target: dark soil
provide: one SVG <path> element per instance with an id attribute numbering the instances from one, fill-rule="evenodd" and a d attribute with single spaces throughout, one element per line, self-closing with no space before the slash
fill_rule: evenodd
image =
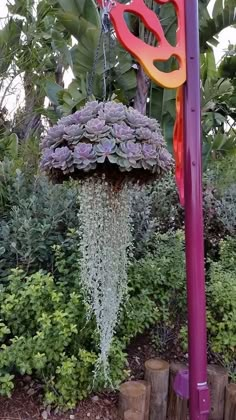
<path id="1" fill-rule="evenodd" d="M 125 171 L 121 172 L 116 164 L 112 164 L 108 162 L 102 164 L 98 164 L 96 169 L 87 173 L 81 170 L 76 170 L 72 173 L 65 175 L 62 171 L 58 169 L 52 169 L 48 175 L 51 180 L 55 183 L 62 183 L 71 179 L 81 181 L 90 178 L 94 178 L 103 179 L 113 185 L 115 189 L 120 189 L 124 183 L 129 182 L 136 184 L 137 183 L 141 185 L 150 183 L 161 178 L 166 171 L 160 167 L 158 172 L 154 174 L 151 171 L 143 169 L 133 169 L 129 172 Z"/>
<path id="2" fill-rule="evenodd" d="M 57 414 L 48 408 L 43 407 L 40 395 L 29 395 L 29 391 L 20 381 L 16 386 L 14 393 L 10 399 L 0 397 L 0 420 L 7 420 L 72 420 L 118 420 L 116 405 L 117 405 L 117 394 L 103 394 L 94 396 L 87 399 L 80 403 L 75 410 L 72 410 L 64 414 Z"/>
<path id="3" fill-rule="evenodd" d="M 78 404 L 77 408 L 65 414 L 58 414 L 43 407 L 41 389 L 40 385 L 31 381 L 29 377 L 19 380 L 16 384 L 15 390 L 11 398 L 0 397 L 0 420 L 69 420 L 118 420 L 117 407 L 117 403 L 118 397 L 117 393 L 106 393 L 94 395 Z M 130 371 L 130 379 L 143 379 L 144 371 L 144 364 L 146 360 L 155 357 L 160 357 L 166 360 L 181 360 L 185 359 L 180 351 L 178 355 L 178 347 L 175 342 L 175 336 L 172 335 L 168 341 L 168 333 L 166 342 L 163 341 L 163 346 L 157 351 L 153 345 L 150 334 L 147 333 L 135 339 L 128 348 L 128 363 Z"/>

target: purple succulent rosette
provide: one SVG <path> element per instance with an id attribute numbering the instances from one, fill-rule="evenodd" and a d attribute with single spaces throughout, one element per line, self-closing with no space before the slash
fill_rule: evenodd
<path id="1" fill-rule="evenodd" d="M 94 101 L 88 103 L 78 111 L 71 115 L 64 117 L 55 125 L 49 129 L 41 145 L 42 152 L 41 163 L 41 169 L 50 175 L 55 173 L 67 176 L 71 175 L 79 178 L 84 173 L 95 173 L 99 170 L 105 170 L 109 165 L 120 170 L 120 172 L 131 172 L 137 170 L 159 176 L 172 168 L 173 164 L 172 158 L 168 151 L 158 122 L 143 115 L 134 109 L 113 101 L 101 102 Z"/>
<path id="2" fill-rule="evenodd" d="M 120 144 L 120 146 L 117 152 L 118 156 L 120 157 L 119 162 L 120 167 L 121 166 L 122 170 L 126 170 L 130 171 L 133 168 L 141 168 L 142 151 L 142 147 L 140 143 L 135 143 L 134 141 L 130 140 L 128 141 Z"/>
<path id="3" fill-rule="evenodd" d="M 85 129 L 84 136 L 92 141 L 97 142 L 101 141 L 101 139 L 108 136 L 111 129 L 107 124 L 106 126 L 105 120 L 98 118 L 93 118 L 89 120 L 85 126 Z"/>
<path id="4" fill-rule="evenodd" d="M 67 174 L 73 172 L 74 172 L 73 159 L 73 154 L 71 150 L 66 146 L 60 148 L 59 149 L 58 147 L 52 155 L 51 160 L 52 158 L 52 167 L 56 169 L 60 169 L 63 173 L 63 174 Z"/>
<path id="5" fill-rule="evenodd" d="M 96 147 L 97 161 L 99 163 L 104 163 L 107 158 L 110 163 L 116 163 L 114 160 L 114 156 L 112 157 L 116 152 L 117 148 L 115 140 L 113 139 L 106 138 L 106 139 L 101 140 L 100 145 L 99 143 Z"/>
<path id="6" fill-rule="evenodd" d="M 130 140 L 135 140 L 135 130 L 128 126 L 126 123 L 123 122 L 120 124 L 115 123 L 112 128 L 112 133 L 117 143 Z"/>
<path id="7" fill-rule="evenodd" d="M 73 155 L 74 159 L 74 164 L 77 169 L 86 171 L 86 172 L 93 169 L 93 171 L 96 167 L 96 155 L 93 149 L 93 144 L 81 143 L 75 147 Z"/>
<path id="8" fill-rule="evenodd" d="M 40 164 L 41 169 L 44 171 L 50 170 L 50 169 L 52 166 L 54 150 L 49 148 L 45 148 L 43 151 Z"/>

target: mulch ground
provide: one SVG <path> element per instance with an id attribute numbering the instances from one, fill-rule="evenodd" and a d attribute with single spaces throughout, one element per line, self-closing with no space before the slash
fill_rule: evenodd
<path id="1" fill-rule="evenodd" d="M 80 403 L 75 410 L 72 410 L 67 413 L 61 414 L 56 414 L 42 406 L 41 399 L 38 395 L 29 395 L 27 388 L 20 383 L 17 383 L 15 391 L 10 399 L 6 398 L 0 397 L 0 419 L 3 420 L 61 420 L 118 420 L 117 409 L 117 394 L 110 394 L 96 395 L 89 398 Z"/>
<path id="2" fill-rule="evenodd" d="M 88 420 L 118 420 L 117 405 L 118 397 L 117 393 L 107 393 L 94 395 L 78 404 L 76 409 L 65 414 L 58 414 L 43 407 L 41 389 L 39 385 L 30 381 L 30 378 L 23 380 L 19 380 L 16 384 L 15 390 L 11 398 L 0 397 L 0 420 Z M 155 357 L 161 357 L 167 360 L 183 359 L 183 355 L 177 353 L 174 339 L 170 340 L 168 347 L 157 351 L 152 344 L 149 334 L 147 334 L 139 337 L 128 347 L 128 361 L 130 372 L 130 379 L 143 379 L 144 371 L 144 364 L 146 360 Z"/>

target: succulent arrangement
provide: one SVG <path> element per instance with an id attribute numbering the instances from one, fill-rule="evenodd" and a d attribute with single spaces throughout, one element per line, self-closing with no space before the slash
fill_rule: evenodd
<path id="1" fill-rule="evenodd" d="M 113 101 L 105 102 L 92 101 L 87 103 L 84 107 L 75 113 L 63 118 L 55 125 L 49 129 L 42 143 L 42 151 L 41 168 L 50 175 L 54 174 L 69 175 L 78 177 L 108 167 L 115 166 L 122 172 L 134 171 L 138 169 L 154 175 L 159 176 L 170 169 L 172 165 L 172 159 L 166 147 L 158 122 L 143 115 L 134 109 Z"/>
<path id="2" fill-rule="evenodd" d="M 81 237 L 80 242 L 81 262 L 80 279 L 86 292 L 85 299 L 89 309 L 94 314 L 100 339 L 100 357 L 96 372 L 103 366 L 104 378 L 109 379 L 109 352 L 122 300 L 127 291 L 127 272 L 128 256 L 127 252 L 132 242 L 131 206 L 133 196 L 139 191 L 140 185 L 160 176 L 172 167 L 172 159 L 166 147 L 158 122 L 143 115 L 132 108 L 113 101 L 105 102 L 89 102 L 81 109 L 73 114 L 63 118 L 56 125 L 49 129 L 42 143 L 42 149 L 41 168 L 54 180 L 59 181 L 71 176 L 75 178 L 82 179 L 79 198 L 80 206 L 78 215 L 81 223 Z"/>

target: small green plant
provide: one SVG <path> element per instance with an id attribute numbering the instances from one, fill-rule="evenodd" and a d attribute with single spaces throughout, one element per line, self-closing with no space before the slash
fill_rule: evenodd
<path id="1" fill-rule="evenodd" d="M 156 304 L 160 312 L 164 308 L 169 308 L 174 317 L 185 314 L 185 265 L 184 242 L 183 231 L 175 231 L 164 234 L 157 233 L 154 238 L 149 244 L 146 255 L 130 267 L 129 277 L 130 279 L 130 290 L 131 296 L 143 294 L 151 298 Z"/>
<path id="2" fill-rule="evenodd" d="M 79 224 L 77 216 L 77 202 L 78 192 L 76 187 L 71 184 L 59 185 L 54 185 L 49 182 L 42 176 L 36 178 L 31 184 L 27 185 L 27 180 L 22 172 L 18 171 L 17 172 L 12 183 L 7 186 L 9 208 L 0 222 L 0 246 L 1 252 L 0 275 L 5 276 L 5 272 L 8 268 L 15 267 L 21 267 L 28 273 L 42 269 L 52 269 L 54 258 L 52 251 L 52 246 L 62 243 L 66 236 L 68 229 L 72 228 L 76 229 Z"/>
<path id="3" fill-rule="evenodd" d="M 234 379 L 236 375 L 236 365 L 235 361 L 236 345 L 236 267 L 236 238 L 230 237 L 220 243 L 220 259 L 216 262 L 210 261 L 210 267 L 207 276 L 207 316 L 208 338 L 208 344 L 209 350 L 214 356 L 216 361 L 220 361 L 225 366 L 229 369 L 230 374 Z M 180 335 L 180 340 L 183 350 L 187 351 L 187 328 L 183 325 Z"/>
<path id="4" fill-rule="evenodd" d="M 9 280 L 9 285 L 2 291 L 0 301 L 0 308 L 2 320 L 0 325 L 1 339 L 1 352 L 0 369 L 1 373 L 0 386 L 2 393 L 9 394 L 13 386 L 13 373 L 17 372 L 23 375 L 34 375 L 45 384 L 45 402 L 67 408 L 72 408 L 78 400 L 86 397 L 93 388 L 94 370 L 97 359 L 98 348 L 94 320 L 87 320 L 87 315 L 79 288 L 70 286 L 69 294 L 63 282 L 56 283 L 51 275 L 39 272 L 27 277 L 22 270 L 13 270 Z M 111 358 L 114 363 L 113 377 L 115 382 L 123 378 L 124 360 L 114 346 Z"/>
<path id="5" fill-rule="evenodd" d="M 210 277 L 207 292 L 208 303 L 207 310 L 209 341 L 212 351 L 220 355 L 220 357 L 226 366 L 230 367 L 231 373 L 236 374 L 235 354 L 236 352 L 236 281 L 236 242 L 235 238 L 228 238 L 227 240 L 222 242 L 221 245 L 220 261 L 211 263 L 211 266 L 209 276 Z"/>
<path id="6" fill-rule="evenodd" d="M 156 234 L 148 245 L 145 256 L 130 267 L 129 280 L 130 278 L 130 299 L 127 305 L 126 310 L 129 315 L 124 321 L 125 331 L 133 330 L 136 334 L 141 332 L 137 321 L 141 318 L 146 328 L 155 326 L 153 333 L 153 343 L 159 350 L 164 348 L 170 338 L 178 331 L 186 317 L 185 265 L 184 242 L 184 236 L 182 231 L 171 231 L 164 234 Z M 136 300 L 140 302 L 140 305 L 134 303 Z M 138 309 L 136 314 L 134 308 Z"/>

